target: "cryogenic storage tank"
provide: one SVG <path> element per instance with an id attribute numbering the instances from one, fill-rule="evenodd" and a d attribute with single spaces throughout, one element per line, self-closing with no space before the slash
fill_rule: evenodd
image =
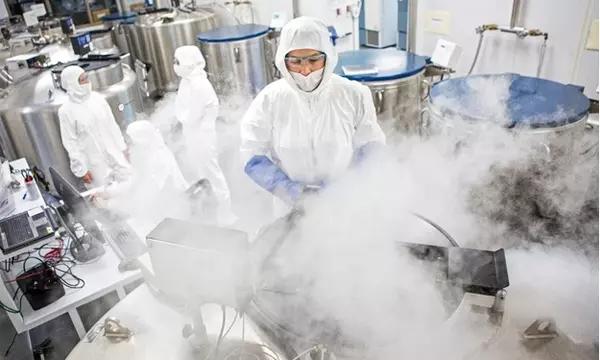
<path id="1" fill-rule="evenodd" d="M 339 54 L 339 61 L 334 73 L 352 80 L 356 80 L 369 87 L 371 91 L 378 119 L 384 131 L 389 135 L 397 132 L 410 134 L 420 132 L 421 123 L 420 116 L 423 93 L 426 88 L 424 77 L 426 62 L 424 57 L 396 49 L 362 49 L 354 51 L 343 52 Z"/>
<path id="2" fill-rule="evenodd" d="M 583 135 L 590 105 L 589 101 L 578 88 L 548 80 L 511 74 L 494 74 L 492 75 L 480 75 L 451 79 L 438 83 L 432 87 L 427 107 L 430 126 L 433 131 L 447 131 L 453 128 L 458 119 L 466 120 L 468 124 L 496 123 L 525 135 L 536 136 L 549 152 L 553 146 L 563 145 L 569 147 L 575 144 Z"/>
<path id="3" fill-rule="evenodd" d="M 219 96 L 224 96 L 236 94 L 246 94 L 254 96 L 269 83 L 273 81 L 274 63 L 274 56 L 268 39 L 269 27 L 255 24 L 244 24 L 217 28 L 210 31 L 200 33 L 197 38 L 202 52 L 207 62 L 207 70 L 209 78 Z"/>
<path id="4" fill-rule="evenodd" d="M 135 119 L 136 113 L 142 110 L 142 100 L 136 84 L 135 74 L 118 59 L 98 61 L 77 61 L 54 67 L 50 70 L 46 70 L 8 88 L 8 94 L 0 100 L 0 146 L 5 157 L 9 159 L 26 158 L 31 166 L 37 166 L 47 174 L 48 167 L 52 166 L 65 174 L 71 174 L 68 157 L 61 143 L 58 110 L 68 97 L 56 84 L 60 84 L 60 72 L 65 66 L 73 64 L 83 67 L 88 74 L 94 90 L 105 96 L 119 125 L 124 128 Z"/>
<path id="5" fill-rule="evenodd" d="M 469 202 L 473 212 L 505 227 L 515 234 L 502 240 L 512 247 L 523 241 L 542 242 L 546 245 L 565 244 L 581 246 L 597 246 L 597 230 L 589 237 L 587 221 L 598 224 L 598 138 L 586 132 L 586 123 L 590 102 L 578 88 L 548 80 L 511 74 L 494 74 L 473 76 L 446 80 L 433 86 L 427 108 L 429 113 L 424 116 L 431 132 L 440 134 L 456 145 L 456 152 L 463 154 L 468 153 L 471 144 L 477 144 L 489 134 L 495 134 L 486 140 L 488 153 L 473 161 L 486 161 L 487 156 L 495 162 L 470 191 Z M 509 136 L 501 136 L 495 128 L 505 129 Z"/>
<path id="6" fill-rule="evenodd" d="M 112 14 L 102 17 L 102 21 L 106 29 L 110 29 L 113 42 L 117 47 L 121 53 L 130 53 L 129 45 L 128 45 L 126 33 L 126 27 L 134 24 L 136 20 L 137 14 L 133 13 L 117 14 Z"/>
<path id="7" fill-rule="evenodd" d="M 101 29 L 89 31 L 94 49 L 94 54 L 112 55 L 119 56 L 121 53 L 120 49 L 117 47 L 112 36 L 112 31 L 109 29 Z"/>
<path id="8" fill-rule="evenodd" d="M 160 9 L 138 15 L 135 24 L 126 28 L 131 55 L 136 61 L 136 72 L 142 91 L 150 96 L 176 90 L 178 86 L 178 78 L 173 69 L 173 58 L 175 50 L 179 47 L 185 45 L 194 45 L 196 41 L 196 36 L 199 32 L 210 30 L 216 26 L 216 19 L 213 13 L 206 10 L 197 9 L 193 11 L 186 11 L 178 9 Z"/>

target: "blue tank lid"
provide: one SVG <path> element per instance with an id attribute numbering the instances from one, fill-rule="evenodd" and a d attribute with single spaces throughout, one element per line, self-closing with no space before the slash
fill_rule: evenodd
<path id="1" fill-rule="evenodd" d="M 202 42 L 213 43 L 239 41 L 249 39 L 267 34 L 270 30 L 268 26 L 253 24 L 242 24 L 238 25 L 221 27 L 208 31 L 199 33 L 196 38 Z"/>
<path id="2" fill-rule="evenodd" d="M 114 13 L 107 15 L 104 16 L 100 19 L 103 21 L 127 21 L 135 19 L 137 16 L 137 14 L 132 12 L 128 12 L 123 14 L 118 13 Z"/>
<path id="3" fill-rule="evenodd" d="M 433 86 L 430 96 L 431 103 L 442 112 L 460 116 L 473 120 L 503 121 L 508 128 L 518 127 L 541 128 L 547 128 L 565 125 L 578 121 L 588 112 L 590 105 L 589 99 L 576 87 L 544 79 L 522 76 L 515 74 L 493 74 L 489 75 L 480 75 L 451 79 L 441 82 Z M 498 98 L 498 106 L 494 103 L 482 102 L 482 96 Z M 503 108 L 500 101 L 506 101 L 505 114 L 498 114 L 498 109 Z"/>
<path id="4" fill-rule="evenodd" d="M 352 80 L 369 82 L 394 80 L 412 76 L 424 70 L 426 63 L 426 58 L 415 54 L 400 50 L 389 48 L 387 49 L 362 49 L 353 51 L 343 52 L 339 54 L 339 60 L 334 72 L 339 75 Z"/>

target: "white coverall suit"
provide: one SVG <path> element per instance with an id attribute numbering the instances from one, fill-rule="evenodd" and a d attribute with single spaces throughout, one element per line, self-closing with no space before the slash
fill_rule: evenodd
<path id="1" fill-rule="evenodd" d="M 193 170 L 193 178 L 187 179 L 191 184 L 202 179 L 208 179 L 217 198 L 218 204 L 218 223 L 223 224 L 231 224 L 236 218 L 231 211 L 230 191 L 224 175 L 218 161 L 216 124 L 219 108 L 219 101 L 204 69 L 205 61 L 198 47 L 194 46 L 183 46 L 176 49 L 174 70 L 181 79 L 175 102 L 175 113 L 177 121 L 181 123 L 185 150 L 185 167 Z"/>
<path id="2" fill-rule="evenodd" d="M 85 186 L 92 187 L 102 186 L 115 181 L 121 181 L 129 176 L 130 168 L 124 154 L 126 147 L 123 136 L 108 103 L 103 96 L 91 90 L 91 84 L 79 84 L 79 78 L 85 71 L 79 66 L 69 66 L 62 71 L 61 78 L 61 84 L 68 94 L 69 98 L 58 110 L 62 143 L 69 156 L 71 170 L 74 175 L 81 178 L 89 171 L 93 179 L 92 183 Z"/>

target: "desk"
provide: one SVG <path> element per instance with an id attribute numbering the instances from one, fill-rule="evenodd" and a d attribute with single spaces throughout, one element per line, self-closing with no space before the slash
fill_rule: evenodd
<path id="1" fill-rule="evenodd" d="M 65 288 L 65 295 L 55 302 L 38 310 L 33 310 L 24 298 L 21 315 L 8 313 L 9 318 L 19 333 L 29 330 L 64 314 L 68 313 L 80 338 L 85 335 L 85 330 L 77 311 L 77 307 L 97 299 L 113 291 L 117 292 L 119 299 L 123 299 L 125 295 L 124 286 L 135 282 L 143 277 L 139 270 L 120 273 L 117 268 L 120 261 L 109 245 L 105 245 L 106 253 L 94 263 L 88 264 L 78 264 L 73 269 L 74 273 L 86 282 L 85 286 L 80 289 Z M 0 286 L 0 299 L 4 303 L 10 303 L 4 298 L 7 297 L 12 300 L 12 294 L 8 292 L 5 286 Z"/>
<path id="2" fill-rule="evenodd" d="M 73 269 L 74 273 L 86 282 L 85 286 L 80 289 L 65 288 L 65 295 L 55 302 L 43 308 L 36 311 L 31 308 L 28 302 L 24 298 L 21 314 L 8 313 L 8 316 L 18 333 L 27 331 L 64 314 L 68 313 L 80 338 L 85 335 L 85 330 L 77 311 L 77 307 L 97 299 L 111 292 L 116 291 L 120 300 L 125 297 L 124 286 L 138 281 L 142 276 L 140 271 L 130 271 L 122 273 L 118 271 L 119 258 L 109 246 L 105 245 L 106 253 L 94 263 L 88 264 L 77 264 Z M 23 186 L 13 193 L 15 201 L 15 210 L 13 214 L 21 213 L 45 205 L 44 199 L 40 197 L 33 201 L 22 198 L 27 191 Z M 0 253 L 0 261 L 8 259 L 37 249 L 56 239 L 52 237 L 6 255 Z M 5 286 L 0 286 L 0 301 L 13 308 L 19 308 L 12 298 L 12 294 L 16 288 L 9 289 Z M 29 168 L 27 161 L 23 158 L 10 163 L 16 171 Z M 3 281 L 14 278 L 19 274 L 15 271 L 0 277 Z M 21 176 L 16 177 L 23 181 Z M 30 265 L 35 265 L 34 260 Z"/>

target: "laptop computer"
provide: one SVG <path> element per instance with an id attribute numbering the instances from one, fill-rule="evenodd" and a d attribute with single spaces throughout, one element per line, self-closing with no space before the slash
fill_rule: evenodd
<path id="1" fill-rule="evenodd" d="M 50 212 L 50 208 L 38 207 L 25 212 L 14 215 L 0 221 L 0 248 L 4 254 L 8 254 L 25 247 L 53 236 L 58 226 L 53 214 Z"/>

